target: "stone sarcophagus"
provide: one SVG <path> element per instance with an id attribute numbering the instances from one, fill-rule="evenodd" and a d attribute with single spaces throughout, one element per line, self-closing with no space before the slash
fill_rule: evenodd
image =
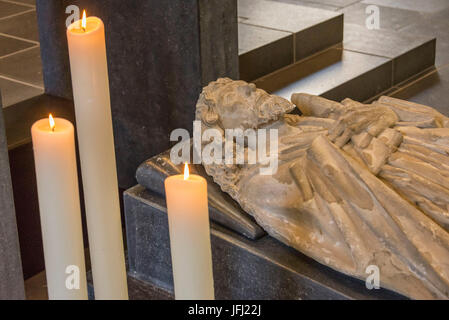
<path id="1" fill-rule="evenodd" d="M 291 102 L 269 94 L 246 82 L 221 79 L 205 87 L 197 103 L 196 119 L 201 122 L 202 131 L 215 128 L 224 137 L 218 148 L 243 149 L 245 159 L 253 151 L 249 136 L 226 136 L 227 129 L 245 133 L 253 129 L 276 130 L 276 148 L 269 151 L 277 161 L 277 167 L 271 174 L 261 173 L 268 163 L 206 162 L 192 169 L 208 179 L 210 215 L 212 220 L 211 234 L 216 297 L 220 299 L 394 299 L 447 299 L 449 295 L 449 142 L 449 118 L 428 107 L 387 97 L 366 105 L 347 99 L 340 103 L 305 94 L 294 94 Z M 169 175 L 181 172 L 181 167 L 173 164 L 168 151 L 143 163 L 136 173 L 139 185 L 125 192 L 125 200 L 130 276 L 168 291 L 172 290 L 172 283 L 168 227 L 163 190 L 163 180 Z M 376 289 L 366 281 L 372 270 L 377 270 L 381 289 Z M 204 145 L 211 141 L 201 140 Z"/>

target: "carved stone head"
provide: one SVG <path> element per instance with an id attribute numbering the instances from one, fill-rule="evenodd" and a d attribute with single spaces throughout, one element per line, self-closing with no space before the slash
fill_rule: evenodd
<path id="1" fill-rule="evenodd" d="M 292 111 L 295 105 L 284 99 L 276 96 L 270 95 L 262 89 L 257 89 L 255 85 L 241 81 L 234 81 L 228 78 L 222 78 L 211 83 L 203 89 L 197 104 L 197 110 L 196 119 L 201 120 L 208 127 L 218 126 L 222 129 L 234 129 L 239 128 L 244 130 L 250 128 L 254 129 L 263 124 L 277 119 L 286 112 Z"/>

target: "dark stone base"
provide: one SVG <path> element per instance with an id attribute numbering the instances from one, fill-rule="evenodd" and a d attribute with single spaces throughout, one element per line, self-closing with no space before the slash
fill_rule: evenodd
<path id="1" fill-rule="evenodd" d="M 215 291 L 217 299 L 378 299 L 404 299 L 404 297 L 387 290 L 367 290 L 364 282 L 351 278 L 322 265 L 268 236 L 252 241 L 229 230 L 211 223 L 211 237 L 214 271 Z M 148 191 L 143 187 L 138 185 L 126 191 L 124 195 L 126 224 L 128 243 L 129 276 L 140 282 L 130 281 L 131 299 L 135 290 L 139 292 L 138 297 L 143 298 L 148 290 L 146 298 L 151 299 L 156 286 L 164 291 L 173 292 L 173 285 L 168 224 L 164 199 Z"/>
<path id="2" fill-rule="evenodd" d="M 143 281 L 137 279 L 133 277 L 128 275 L 127 279 L 128 287 L 129 300 L 174 300 L 174 296 L 172 292 L 162 289 L 150 283 Z M 87 276 L 88 286 L 88 300 L 95 300 L 95 296 L 94 292 L 93 281 L 91 272 L 88 272 Z"/>

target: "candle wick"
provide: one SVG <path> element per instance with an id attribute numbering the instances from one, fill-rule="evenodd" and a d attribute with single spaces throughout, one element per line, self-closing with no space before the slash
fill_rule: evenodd
<path id="1" fill-rule="evenodd" d="M 55 131 L 55 127 L 53 127 L 51 129 L 53 133 Z"/>

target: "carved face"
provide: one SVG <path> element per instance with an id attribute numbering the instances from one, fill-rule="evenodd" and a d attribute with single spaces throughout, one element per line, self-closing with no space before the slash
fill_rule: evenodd
<path id="1" fill-rule="evenodd" d="M 215 109 L 219 116 L 223 129 L 239 128 L 244 129 L 257 127 L 258 121 L 258 109 L 255 102 L 259 97 L 268 95 L 267 93 L 261 90 L 256 90 L 256 86 L 249 84 L 240 85 L 239 81 L 225 86 L 218 93 L 218 100 Z"/>
<path id="2" fill-rule="evenodd" d="M 198 103 L 197 109 L 200 117 L 203 122 L 209 125 L 214 125 L 218 124 L 222 129 L 241 129 L 256 128 L 261 124 L 277 119 L 282 114 L 291 111 L 294 107 L 291 103 L 282 98 L 270 95 L 262 89 L 257 89 L 255 85 L 241 81 L 233 81 L 229 79 L 221 79 L 208 85 L 204 90 Z"/>

